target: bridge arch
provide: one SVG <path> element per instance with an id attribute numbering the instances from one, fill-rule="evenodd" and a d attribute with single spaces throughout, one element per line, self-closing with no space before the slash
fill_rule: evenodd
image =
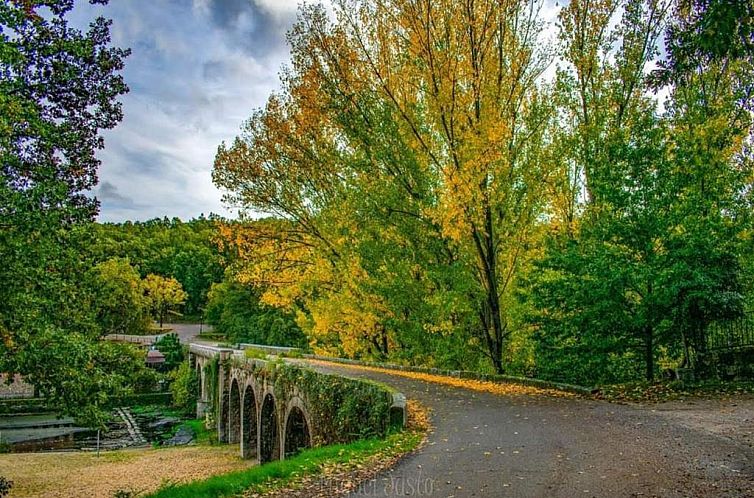
<path id="1" fill-rule="evenodd" d="M 308 414 L 305 408 L 304 404 L 300 398 L 296 397 L 289 401 L 286 412 L 282 446 L 283 448 L 283 458 L 288 458 L 298 453 L 303 450 L 312 447 L 311 426 Z"/>
<path id="2" fill-rule="evenodd" d="M 248 357 L 240 351 L 191 343 L 189 361 L 199 376 L 200 389 L 197 393 L 197 417 L 201 418 L 206 412 L 208 419 L 216 424 L 218 441 L 239 443 L 241 456 L 245 458 L 256 456 L 261 463 L 286 458 L 307 447 L 339 441 L 359 433 L 363 421 L 349 421 L 344 425 L 334 423 L 341 408 L 332 406 L 333 414 L 323 414 L 320 409 L 310 412 L 306 402 L 309 385 L 306 376 L 282 377 L 276 374 L 278 365 L 269 361 Z M 392 393 L 371 385 L 368 390 L 370 396 L 379 401 L 385 396 L 393 396 L 389 417 L 405 421 L 405 398 L 399 393 Z M 338 390 L 346 390 L 359 381 L 345 378 L 335 383 Z M 375 433 L 385 429 L 382 418 L 369 416 Z M 286 372 L 305 371 L 301 366 L 285 365 Z M 372 415 L 387 417 L 380 406 Z M 307 375 L 327 375 L 309 371 Z"/>
<path id="3" fill-rule="evenodd" d="M 242 410 L 241 403 L 241 395 L 238 380 L 233 377 L 231 384 L 229 400 L 228 419 L 228 424 L 227 428 L 228 432 L 228 436 L 227 441 L 232 444 L 240 442 L 241 434 L 241 414 Z"/>
<path id="4" fill-rule="evenodd" d="M 259 431 L 258 424 L 258 412 L 256 395 L 253 386 L 248 382 L 244 390 L 242 401 L 241 424 L 241 454 L 242 458 L 249 458 L 257 456 L 257 440 Z"/>
<path id="5" fill-rule="evenodd" d="M 280 444 L 278 414 L 275 399 L 273 393 L 267 393 L 264 397 L 260 412 L 259 435 L 259 463 L 265 463 L 271 461 L 280 459 Z"/>

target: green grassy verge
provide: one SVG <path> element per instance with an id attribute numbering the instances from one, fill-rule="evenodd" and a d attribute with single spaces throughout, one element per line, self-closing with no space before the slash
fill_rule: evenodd
<path id="1" fill-rule="evenodd" d="M 198 339 L 202 339 L 210 341 L 226 341 L 226 337 L 223 333 L 209 332 L 203 332 L 197 336 Z"/>
<path id="2" fill-rule="evenodd" d="M 709 380 L 711 381 L 689 382 L 676 381 L 664 382 L 641 382 L 604 386 L 600 388 L 596 397 L 610 401 L 645 402 L 649 403 L 667 401 L 692 397 L 715 397 L 748 394 L 754 394 L 754 381 L 729 381 Z"/>
<path id="3" fill-rule="evenodd" d="M 388 458 L 408 452 L 417 447 L 423 438 L 423 433 L 412 431 L 405 431 L 392 434 L 383 439 L 367 439 L 344 445 L 335 445 L 309 449 L 292 458 L 222 475 L 214 476 L 204 480 L 181 485 L 167 485 L 149 496 L 153 498 L 210 498 L 232 496 L 245 491 L 254 492 L 263 492 L 288 485 L 297 479 L 319 473 L 327 466 L 360 462 L 369 457 L 379 455 Z"/>
<path id="4" fill-rule="evenodd" d="M 184 415 L 181 411 L 167 404 L 139 404 L 130 407 L 132 414 L 158 417 L 162 416 L 183 417 Z"/>
<path id="5" fill-rule="evenodd" d="M 191 419 L 183 422 L 181 425 L 190 428 L 194 434 L 194 442 L 199 445 L 214 445 L 218 443 L 216 432 L 206 428 L 204 419 Z"/>
<path id="6" fill-rule="evenodd" d="M 257 359 L 266 360 L 268 355 L 267 353 L 259 349 L 253 348 L 245 348 L 244 353 L 245 357 L 251 359 Z"/>

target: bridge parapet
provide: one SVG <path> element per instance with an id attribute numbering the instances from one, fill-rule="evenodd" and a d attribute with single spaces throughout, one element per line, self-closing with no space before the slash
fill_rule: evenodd
<path id="1" fill-rule="evenodd" d="M 273 355 L 279 355 L 281 356 L 302 354 L 304 352 L 299 348 L 262 345 L 255 344 L 241 343 L 239 345 L 239 349 L 244 350 L 251 349 L 261 351 L 268 354 Z"/>
<path id="2" fill-rule="evenodd" d="M 195 344 L 190 347 L 192 367 L 196 368 L 200 388 L 198 395 L 197 416 L 205 416 L 217 425 L 219 440 L 233 444 L 240 443 L 241 457 L 248 458 L 255 456 L 262 462 L 285 458 L 307 447 L 349 442 L 360 438 L 384 435 L 391 425 L 404 425 L 406 418 L 406 403 L 403 395 L 377 383 L 317 371 L 278 359 L 273 361 L 246 357 L 244 351 Z"/>

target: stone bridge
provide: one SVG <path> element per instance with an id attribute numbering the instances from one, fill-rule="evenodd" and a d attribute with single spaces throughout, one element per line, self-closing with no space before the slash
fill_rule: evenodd
<path id="1" fill-rule="evenodd" d="M 363 437 L 383 435 L 391 425 L 405 424 L 406 414 L 405 397 L 384 386 L 361 380 L 316 372 L 305 367 L 278 359 L 249 358 L 243 350 L 190 344 L 190 365 L 195 369 L 198 381 L 197 418 L 203 418 L 216 427 L 219 441 L 239 445 L 241 458 L 257 458 L 260 463 L 286 458 L 308 447 L 347 442 Z"/>

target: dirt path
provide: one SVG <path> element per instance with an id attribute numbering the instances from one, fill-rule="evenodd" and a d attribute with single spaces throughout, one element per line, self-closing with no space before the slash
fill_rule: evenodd
<path id="1" fill-rule="evenodd" d="M 100 458 L 92 453 L 79 452 L 7 454 L 0 455 L 0 474 L 14 481 L 10 497 L 28 498 L 35 497 L 75 498 L 84 497 L 111 498 L 117 489 L 147 492 L 157 490 L 164 481 L 185 482 L 208 477 L 220 473 L 243 469 L 253 465 L 253 461 L 238 459 L 238 446 L 190 446 L 178 448 L 121 450 L 101 453 Z"/>
<path id="2" fill-rule="evenodd" d="M 501 395 L 332 364 L 318 364 L 315 368 L 385 382 L 432 409 L 433 430 L 425 447 L 401 462 L 390 472 L 364 484 L 356 496 L 507 497 L 618 497 L 641 496 L 676 497 L 754 497 L 754 450 L 750 440 L 740 435 L 721 434 L 707 424 L 691 423 L 700 416 L 677 416 L 671 407 L 638 407 L 574 398 L 512 393 Z M 715 419 L 716 405 L 698 407 L 705 417 Z"/>

